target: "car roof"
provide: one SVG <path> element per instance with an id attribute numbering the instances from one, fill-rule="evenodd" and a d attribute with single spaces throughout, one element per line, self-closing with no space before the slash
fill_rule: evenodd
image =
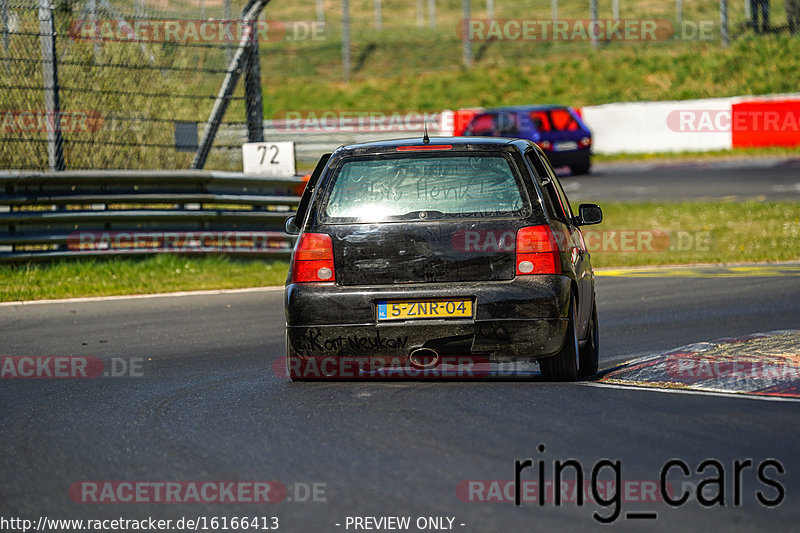
<path id="1" fill-rule="evenodd" d="M 480 113 L 504 111 L 547 111 L 557 109 L 572 109 L 568 106 L 551 104 L 547 104 L 543 105 L 522 105 L 504 106 L 486 109 Z"/>
<path id="2" fill-rule="evenodd" d="M 421 136 L 411 138 L 395 139 L 341 146 L 336 151 L 336 155 L 361 155 L 375 153 L 396 152 L 398 147 L 405 146 L 420 147 L 440 145 L 451 145 L 454 150 L 464 150 L 485 151 L 498 150 L 504 147 L 515 147 L 523 152 L 531 144 L 528 140 L 497 137 L 431 137 L 428 143 L 424 142 Z"/>

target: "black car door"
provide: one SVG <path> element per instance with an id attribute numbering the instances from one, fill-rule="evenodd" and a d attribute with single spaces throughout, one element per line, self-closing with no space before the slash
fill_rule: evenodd
<path id="1" fill-rule="evenodd" d="M 551 226 L 562 250 L 568 258 L 570 269 L 574 274 L 578 287 L 578 333 L 580 338 L 584 338 L 587 332 L 586 328 L 592 311 L 593 281 L 593 273 L 589 255 L 581 232 L 577 225 L 568 200 L 555 174 L 544 155 L 537 148 L 531 148 L 526 153 L 526 158 L 538 175 L 540 179 L 539 183 L 544 195 L 545 208 L 551 220 Z"/>

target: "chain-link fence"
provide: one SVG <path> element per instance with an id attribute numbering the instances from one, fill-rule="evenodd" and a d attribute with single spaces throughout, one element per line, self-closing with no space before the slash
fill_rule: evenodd
<path id="1" fill-rule="evenodd" d="M 61 0 L 42 2 L 0 0 L 0 71 L 0 168 L 33 169 L 64 168 L 189 168 L 242 34 L 241 14 L 246 2 L 239 0 L 172 1 L 156 0 Z M 208 155 L 208 167 L 228 167 L 240 158 L 241 138 L 220 135 Z M 238 132 L 246 129 L 243 83 L 239 83 L 230 97 L 224 127 Z"/>
<path id="2" fill-rule="evenodd" d="M 65 168 L 188 168 L 196 163 L 219 94 L 243 31 L 242 14 L 248 4 L 243 0 L 43 0 L 0 0 L 0 168 L 37 169 Z M 279 0 L 268 4 L 257 30 L 261 61 L 244 64 L 240 70 L 261 82 L 289 87 L 294 98 L 263 102 L 267 119 L 279 118 L 298 106 L 316 110 L 358 106 L 358 94 L 335 94 L 337 83 L 344 79 L 407 76 L 447 69 L 535 65 L 536 58 L 551 54 L 571 54 L 576 58 L 629 46 L 651 49 L 699 50 L 703 47 L 723 47 L 738 40 L 797 31 L 800 0 L 375 0 Z M 246 98 L 248 83 L 237 83 L 230 97 L 208 156 L 206 168 L 241 169 L 241 143 L 254 135 L 253 116 L 261 113 L 261 98 Z M 317 89 L 318 82 L 329 82 L 327 91 Z M 454 87 L 441 87 L 441 91 L 459 91 Z"/>
<path id="3" fill-rule="evenodd" d="M 383 62 L 393 67 L 400 63 L 415 70 L 426 70 L 437 65 L 459 65 L 469 67 L 481 62 L 485 65 L 519 64 L 549 53 L 572 52 L 579 54 L 590 50 L 621 46 L 674 47 L 679 44 L 692 48 L 704 43 L 725 47 L 737 39 L 762 35 L 797 34 L 800 0 L 423 0 L 401 2 L 386 0 L 317 1 L 313 2 L 274 5 L 272 11 L 275 16 L 305 19 L 315 18 L 325 22 L 325 39 L 305 39 L 301 42 L 283 42 L 284 48 L 303 49 L 303 65 L 294 65 L 292 56 L 266 58 L 271 61 L 289 60 L 289 67 L 304 73 L 315 67 L 318 74 L 330 73 L 315 58 L 333 58 L 341 49 L 340 71 L 335 73 L 345 80 L 360 73 L 370 74 L 375 65 L 372 60 L 386 43 L 399 45 L 397 62 Z M 403 43 L 418 42 L 417 55 L 401 56 L 405 52 Z M 350 42 L 350 47 L 342 47 L 341 42 Z M 274 64 L 266 63 L 268 71 Z"/>

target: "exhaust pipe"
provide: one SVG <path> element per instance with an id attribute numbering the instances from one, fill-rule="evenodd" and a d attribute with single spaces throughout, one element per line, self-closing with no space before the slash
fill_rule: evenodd
<path id="1" fill-rule="evenodd" d="M 422 370 L 430 369 L 436 367 L 440 361 L 440 356 L 434 349 L 423 347 L 422 348 L 418 348 L 412 351 L 409 356 L 409 361 L 414 368 Z"/>

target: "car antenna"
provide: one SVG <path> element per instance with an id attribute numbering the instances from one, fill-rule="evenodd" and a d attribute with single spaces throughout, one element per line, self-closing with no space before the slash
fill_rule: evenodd
<path id="1" fill-rule="evenodd" d="M 428 123 L 424 122 L 424 127 L 423 144 L 428 144 L 430 143 L 430 139 L 428 135 L 427 124 Z"/>

